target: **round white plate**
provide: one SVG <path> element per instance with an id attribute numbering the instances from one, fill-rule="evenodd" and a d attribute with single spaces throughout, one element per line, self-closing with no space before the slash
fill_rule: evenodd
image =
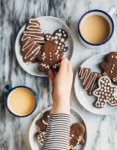
<path id="1" fill-rule="evenodd" d="M 55 17 L 48 16 L 45 16 L 37 18 L 40 24 L 40 26 L 43 32 L 46 33 L 50 33 L 52 34 L 56 29 L 61 28 L 66 30 L 68 34 L 68 38 L 66 42 L 66 43 L 68 46 L 68 51 L 64 53 L 64 56 L 68 58 L 70 61 L 70 59 L 72 56 L 74 46 L 73 41 L 73 39 L 70 31 L 68 27 L 64 22 L 59 19 Z M 16 57 L 18 61 L 18 62 L 23 69 L 28 73 L 32 75 L 37 76 L 47 77 L 47 74 L 43 73 L 44 72 L 39 72 L 37 68 L 38 68 L 38 63 L 31 63 L 33 62 L 24 63 L 23 58 L 21 54 L 21 47 L 20 40 L 26 25 L 24 25 L 19 32 L 16 39 L 15 45 L 15 49 Z"/>
<path id="2" fill-rule="evenodd" d="M 117 106 L 113 107 L 108 104 L 105 104 L 107 105 L 103 108 L 98 108 L 94 107 L 94 102 L 96 101 L 96 97 L 92 96 L 88 96 L 88 95 L 84 89 L 83 89 L 78 76 L 78 72 L 77 72 L 75 77 L 74 86 L 75 94 L 78 100 L 82 106 L 90 112 L 101 115 L 107 115 L 117 112 Z M 99 54 L 91 57 L 82 64 L 81 67 L 85 67 L 90 68 L 94 71 L 96 72 L 100 72 L 101 71 L 99 67 L 99 64 L 104 61 L 104 58 L 106 54 Z"/>
<path id="3" fill-rule="evenodd" d="M 39 113 L 36 117 L 32 123 L 30 127 L 29 134 L 29 142 L 32 150 L 41 150 L 41 145 L 39 145 L 34 136 L 35 134 L 38 130 L 38 129 L 35 124 L 37 120 L 41 118 L 43 115 L 43 113 L 51 109 L 51 107 L 48 107 L 48 108 Z M 81 117 L 77 112 L 72 109 L 71 110 L 71 124 L 75 123 L 76 122 L 81 122 L 83 125 L 84 123 L 85 129 L 86 127 L 85 123 Z M 77 150 L 82 150 L 86 144 L 84 145 L 78 145 L 78 146 Z M 84 137 L 87 142 L 87 128 L 84 136 Z"/>

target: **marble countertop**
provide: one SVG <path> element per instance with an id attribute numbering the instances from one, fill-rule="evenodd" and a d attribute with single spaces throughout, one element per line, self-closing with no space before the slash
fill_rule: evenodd
<path id="1" fill-rule="evenodd" d="M 26 85 L 33 88 L 38 92 L 40 89 L 40 101 L 38 106 L 35 112 L 30 116 L 26 118 L 20 119 L 13 116 L 7 111 L 4 105 L 2 94 L 0 94 L 0 150 L 31 150 L 28 141 L 28 132 L 31 122 L 34 118 L 38 112 L 50 105 L 51 105 L 49 80 L 47 78 L 35 77 L 31 76 L 22 70 L 18 64 L 14 51 L 15 40 L 19 30 L 31 16 L 36 16 L 36 17 L 48 15 L 51 16 L 55 16 L 66 22 L 66 23 L 70 28 L 73 35 L 75 48 L 74 49 L 73 56 L 71 60 L 75 74 L 77 67 L 84 61 L 91 56 L 97 54 L 105 52 L 113 51 L 117 51 L 117 30 L 115 25 L 115 30 L 114 35 L 111 42 L 103 47 L 96 49 L 88 49 L 83 47 L 78 40 L 76 31 L 77 25 L 78 20 L 83 13 L 88 10 L 96 8 L 101 9 L 107 11 L 113 6 L 117 7 L 117 0 L 0 0 L 0 62 L 0 90 L 3 91 L 5 84 L 12 84 L 12 86 L 21 85 Z M 100 116 L 92 114 L 86 111 L 79 103 L 76 98 L 74 94 L 74 90 L 72 90 L 71 101 L 71 106 L 82 115 L 86 123 L 89 134 L 85 150 L 117 150 L 117 113 L 110 116 Z M 114 17 L 115 23 L 117 25 L 117 11 Z"/>

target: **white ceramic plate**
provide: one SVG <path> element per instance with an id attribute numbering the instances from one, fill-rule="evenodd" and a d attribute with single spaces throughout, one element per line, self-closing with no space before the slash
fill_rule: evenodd
<path id="1" fill-rule="evenodd" d="M 66 43 L 68 46 L 68 51 L 64 53 L 64 56 L 68 58 L 70 61 L 70 59 L 72 56 L 74 46 L 73 43 L 73 39 L 70 31 L 68 27 L 64 22 L 59 19 L 55 17 L 48 16 L 45 16 L 37 18 L 40 23 L 41 29 L 42 29 L 44 33 L 50 33 L 52 34 L 56 29 L 61 28 L 66 30 L 68 34 L 68 38 L 66 42 Z M 25 30 L 25 25 L 24 25 L 19 32 L 16 39 L 15 45 L 15 49 L 16 57 L 18 61 L 18 62 L 23 69 L 28 73 L 35 76 L 40 76 L 45 77 L 48 75 L 44 73 L 38 71 L 37 66 L 38 68 L 38 63 L 30 63 L 32 62 L 25 63 L 23 62 L 23 58 L 21 54 L 21 47 L 20 40 L 24 30 Z"/>
<path id="2" fill-rule="evenodd" d="M 105 104 L 107 105 L 103 108 L 98 108 L 94 107 L 94 104 L 92 104 L 96 101 L 96 97 L 92 96 L 88 96 L 86 92 L 82 87 L 81 82 L 80 84 L 80 80 L 78 76 L 78 73 L 76 73 L 74 84 L 74 86 L 75 94 L 78 100 L 83 107 L 89 111 L 96 114 L 103 115 L 107 115 L 112 114 L 116 112 L 117 112 L 117 106 L 113 107 L 108 104 Z M 99 67 L 98 67 L 100 63 L 104 61 L 104 58 L 106 54 L 99 54 L 91 57 L 82 64 L 81 67 L 85 67 L 90 68 L 94 71 L 99 72 L 101 71 Z"/>
<path id="3" fill-rule="evenodd" d="M 35 134 L 38 130 L 38 129 L 35 124 L 37 120 L 41 118 L 43 115 L 43 113 L 51 109 L 51 107 L 48 107 L 48 108 L 44 110 L 36 116 L 36 117 L 32 123 L 30 127 L 29 134 L 29 142 L 32 150 L 41 150 L 41 145 L 39 145 L 34 136 Z M 85 123 L 81 117 L 77 112 L 72 109 L 71 110 L 71 124 L 75 123 L 76 122 L 82 122 L 80 123 L 84 124 L 85 128 L 86 128 Z M 77 150 L 81 150 L 85 148 L 83 147 L 87 144 L 83 145 L 78 145 L 78 146 Z M 87 140 L 87 128 L 86 131 L 86 132 L 84 136 L 85 140 Z"/>

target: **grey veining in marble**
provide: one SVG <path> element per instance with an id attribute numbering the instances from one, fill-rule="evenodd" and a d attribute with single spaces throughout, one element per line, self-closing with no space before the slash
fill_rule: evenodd
<path id="1" fill-rule="evenodd" d="M 77 31 L 77 24 L 78 20 L 83 13 L 88 10 L 96 8 L 101 9 L 108 11 L 112 5 L 113 6 L 117 7 L 117 0 L 0 0 L 0 92 L 1 90 L 0 99 L 0 150 L 31 150 L 28 141 L 28 132 L 31 122 L 38 112 L 51 104 L 50 97 L 50 91 L 49 80 L 46 78 L 33 77 L 28 74 L 21 69 L 16 59 L 14 51 L 15 40 L 18 33 L 20 29 L 31 16 L 36 16 L 36 17 L 48 15 L 51 16 L 55 16 L 65 21 L 70 28 L 72 32 L 75 46 L 73 56 L 71 60 L 74 69 L 74 73 L 76 72 L 76 68 L 85 60 L 91 56 L 100 53 L 110 51 L 117 51 L 117 28 L 116 30 L 117 22 L 117 12 L 115 13 L 114 20 L 116 25 L 115 28 L 115 33 L 112 39 L 112 41 L 105 46 L 100 48 L 96 50 L 92 50 L 84 48 L 79 42 L 76 31 Z M 71 103 L 72 107 L 82 115 L 86 123 L 89 135 L 86 146 L 85 145 L 85 150 L 117 150 L 117 113 L 110 116 L 100 116 L 89 113 L 85 109 L 81 107 L 74 94 L 74 90 L 72 90 L 71 99 Z M 4 88 L 6 84 L 12 84 L 12 86 L 21 85 L 26 85 L 36 90 L 38 94 L 40 93 L 40 101 L 38 106 L 35 112 L 31 116 L 22 119 L 16 118 L 9 113 L 6 109 L 4 105 L 5 101 L 5 97 L 3 95 Z"/>

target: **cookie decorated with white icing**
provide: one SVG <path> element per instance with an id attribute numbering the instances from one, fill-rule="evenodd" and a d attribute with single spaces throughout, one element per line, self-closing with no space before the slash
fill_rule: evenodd
<path id="1" fill-rule="evenodd" d="M 97 99 L 94 105 L 95 105 L 95 107 L 99 108 L 103 108 L 106 104 L 107 103 L 111 105 L 112 106 L 117 106 L 117 86 L 114 86 L 111 82 L 110 78 L 106 76 L 102 76 L 98 81 L 98 87 L 95 91 L 94 89 L 93 95 L 97 97 Z"/>
<path id="2" fill-rule="evenodd" d="M 100 65 L 100 67 L 104 75 L 107 75 L 116 86 L 117 84 L 117 52 L 112 52 L 108 54 L 105 62 L 102 62 Z"/>
<path id="3" fill-rule="evenodd" d="M 43 145 L 44 139 L 46 135 L 46 131 L 48 123 L 48 120 L 50 116 L 50 111 L 48 111 L 44 113 L 42 117 L 38 120 L 36 122 L 36 126 L 37 126 L 39 130 L 38 133 L 37 131 L 35 135 L 36 139 L 39 143 L 39 144 Z"/>
<path id="4" fill-rule="evenodd" d="M 35 18 L 31 18 L 26 26 L 26 27 L 21 39 L 21 54 L 22 52 L 24 62 L 34 61 L 40 52 L 41 52 L 42 46 L 43 45 L 45 41 L 44 34 L 40 28 L 40 25 L 37 19 Z"/>
<path id="5" fill-rule="evenodd" d="M 58 36 L 62 39 L 63 43 L 64 42 L 67 40 L 68 36 L 67 32 L 66 31 L 66 30 L 59 28 L 61 29 L 57 29 L 54 33 L 53 35 Z"/>
<path id="6" fill-rule="evenodd" d="M 36 139 L 40 145 L 43 145 L 46 134 L 46 132 L 44 132 L 40 131 L 36 133 L 35 136 Z"/>
<path id="7" fill-rule="evenodd" d="M 62 53 L 64 52 L 59 51 L 58 46 L 56 43 L 56 40 L 54 39 L 48 39 L 50 40 L 46 40 L 46 42 L 44 44 L 42 54 L 41 52 L 38 56 L 38 60 L 42 62 L 41 63 L 38 68 L 40 70 L 38 71 L 47 72 L 53 65 L 54 67 L 56 63 L 57 65 L 61 60 L 64 54 Z"/>
<path id="8" fill-rule="evenodd" d="M 83 136 L 84 136 L 85 130 L 85 126 L 81 123 L 75 123 L 71 126 L 70 131 L 70 150 L 76 150 L 77 145 L 81 144 L 85 144 L 85 140 Z"/>
<path id="9" fill-rule="evenodd" d="M 57 35 L 46 34 L 45 36 L 45 40 L 50 41 L 55 41 L 55 42 L 57 45 L 58 51 L 65 52 L 68 50 L 68 47 L 65 42 L 64 38 L 60 37 Z"/>
<path id="10" fill-rule="evenodd" d="M 50 116 L 50 111 L 48 111 L 44 113 L 41 119 L 40 119 L 36 121 L 36 125 L 39 129 L 41 132 L 46 132 L 46 129 L 48 124 L 48 120 Z"/>
<path id="11" fill-rule="evenodd" d="M 78 74 L 81 81 L 81 83 L 84 89 L 88 94 L 88 95 L 92 95 L 94 90 L 97 86 L 98 82 L 97 83 L 98 80 L 101 76 L 101 74 L 97 72 L 92 72 L 91 69 L 87 68 L 80 67 L 78 70 Z"/>

